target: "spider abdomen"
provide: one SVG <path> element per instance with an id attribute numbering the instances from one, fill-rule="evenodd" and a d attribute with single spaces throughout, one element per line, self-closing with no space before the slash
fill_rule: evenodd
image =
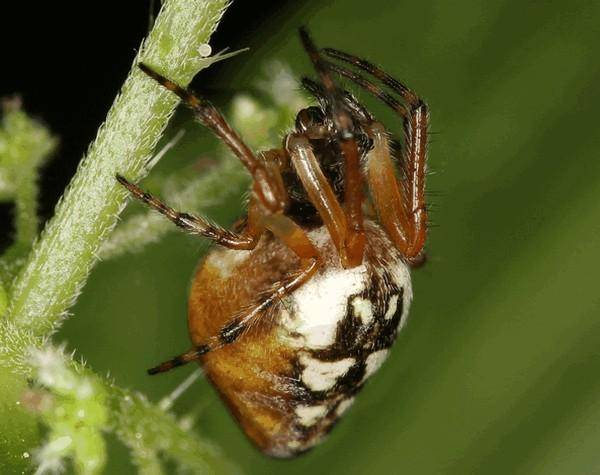
<path id="1" fill-rule="evenodd" d="M 248 330 L 236 342 L 213 351 L 201 357 L 204 370 L 250 439 L 267 454 L 278 457 L 290 457 L 309 449 L 322 439 L 348 407 L 369 376 L 383 363 L 398 331 L 405 323 L 412 296 L 409 269 L 381 228 L 374 223 L 366 222 L 367 243 L 363 264 L 351 269 L 342 268 L 328 233 L 322 226 L 308 233 L 325 263 L 311 280 L 265 311 L 261 324 Z M 217 249 L 210 254 L 200 267 L 193 284 L 189 308 L 189 325 L 192 342 L 197 345 L 219 332 L 238 311 L 254 301 L 256 297 L 299 266 L 298 258 L 276 239 L 267 234 L 253 251 L 236 251 Z"/>

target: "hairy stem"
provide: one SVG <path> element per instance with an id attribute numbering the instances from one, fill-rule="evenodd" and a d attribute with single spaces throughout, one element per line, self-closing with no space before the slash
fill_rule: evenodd
<path id="1" fill-rule="evenodd" d="M 88 153 L 59 203 L 55 214 L 37 242 L 27 263 L 15 281 L 8 318 L 37 335 L 49 334 L 57 328 L 62 318 L 77 296 L 95 262 L 99 245 L 115 224 L 125 202 L 126 192 L 119 187 L 114 177 L 117 172 L 134 181 L 141 179 L 148 171 L 147 161 L 158 141 L 177 103 L 176 97 L 145 76 L 134 65 L 141 60 L 182 85 L 187 85 L 193 76 L 212 61 L 201 56 L 200 46 L 207 42 L 228 3 L 227 0 L 165 0 L 152 30 L 142 46 L 131 71 Z"/>

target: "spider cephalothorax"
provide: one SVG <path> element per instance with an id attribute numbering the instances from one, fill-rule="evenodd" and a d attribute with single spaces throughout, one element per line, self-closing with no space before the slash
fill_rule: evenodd
<path id="1" fill-rule="evenodd" d="M 130 192 L 186 230 L 208 238 L 221 246 L 208 254 L 199 267 L 190 292 L 188 323 L 193 349 L 148 371 L 154 374 L 197 360 L 249 437 L 265 454 L 288 458 L 310 449 L 327 434 L 369 377 L 381 365 L 407 317 L 412 295 L 409 267 L 422 264 L 427 220 L 424 191 L 428 114 L 426 105 L 408 88 L 369 62 L 333 49 L 318 50 L 303 29 L 300 37 L 317 71 L 320 81 L 304 79 L 303 84 L 319 104 L 299 111 L 294 131 L 286 136 L 282 148 L 254 154 L 211 104 L 191 94 L 143 64 L 139 66 L 152 78 L 179 96 L 194 112 L 199 121 L 214 131 L 242 161 L 253 178 L 251 198 L 243 225 L 233 233 L 198 217 L 176 211 L 118 175 L 118 179 Z M 350 93 L 337 87 L 332 75 L 343 76 L 363 88 L 394 109 L 404 121 L 404 139 L 399 158 L 392 158 L 398 147 L 381 123 Z M 321 53 L 362 70 L 389 88 L 395 96 L 349 68 L 325 59 Z"/>
<path id="2" fill-rule="evenodd" d="M 320 107 L 313 106 L 300 110 L 296 119 L 296 130 L 291 136 L 301 135 L 306 137 L 314 155 L 317 159 L 321 170 L 338 200 L 343 200 L 344 194 L 344 161 L 340 149 L 335 125 L 329 116 L 323 93 L 310 80 L 304 79 L 305 86 L 319 101 Z M 297 172 L 289 161 L 280 161 L 282 175 L 290 200 L 286 213 L 298 222 L 306 225 L 323 223 L 320 215 L 314 206 Z M 354 114 L 350 104 L 357 104 L 356 99 L 345 92 L 342 104 L 352 121 L 352 134 L 356 142 L 359 159 L 362 167 L 366 160 L 373 143 L 367 133 L 362 127 L 366 123 L 361 116 Z"/>

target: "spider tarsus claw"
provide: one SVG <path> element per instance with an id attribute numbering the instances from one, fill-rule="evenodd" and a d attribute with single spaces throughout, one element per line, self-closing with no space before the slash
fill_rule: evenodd
<path id="1" fill-rule="evenodd" d="M 190 91 L 155 71 L 144 63 L 140 62 L 138 66 L 142 71 L 161 85 L 175 94 L 190 107 L 193 109 L 206 105 L 205 101 L 200 100 L 195 96 Z"/>
<path id="2" fill-rule="evenodd" d="M 138 63 L 138 68 L 142 70 L 143 72 L 152 77 L 156 76 L 157 74 L 156 72 L 144 63 L 143 62 L 139 62 L 141 63 Z"/>
<path id="3" fill-rule="evenodd" d="M 121 175 L 120 174 L 116 174 L 115 176 L 120 185 L 121 185 L 129 191 L 129 192 L 134 193 L 135 188 L 136 188 L 134 184 Z"/>
<path id="4" fill-rule="evenodd" d="M 149 66 L 142 62 L 137 65 L 144 73 L 157 82 L 171 89 L 170 85 L 176 86 L 175 84 L 164 76 L 157 72 Z"/>

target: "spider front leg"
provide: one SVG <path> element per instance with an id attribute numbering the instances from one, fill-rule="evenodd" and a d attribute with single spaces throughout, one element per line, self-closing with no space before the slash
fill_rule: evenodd
<path id="1" fill-rule="evenodd" d="M 308 139 L 304 134 L 289 134 L 286 143 L 286 147 L 295 170 L 307 193 L 311 202 L 316 209 L 327 228 L 338 253 L 343 267 L 350 268 L 360 264 L 362 260 L 362 249 L 359 254 L 352 246 L 351 239 L 355 235 L 350 228 L 346 215 L 333 190 L 322 171 Z"/>
<path id="2" fill-rule="evenodd" d="M 346 217 L 347 227 L 344 244 L 346 262 L 344 267 L 354 267 L 361 264 L 366 240 L 364 232 L 363 201 L 363 182 L 358 145 L 354 135 L 354 125 L 351 117 L 344 106 L 344 96 L 342 91 L 337 87 L 330 74 L 328 64 L 322 58 L 314 43 L 305 29 L 301 27 L 300 32 L 301 41 L 321 80 L 324 95 L 335 130 L 335 140 L 344 159 L 344 213 Z"/>
<path id="3" fill-rule="evenodd" d="M 251 174 L 253 181 L 253 192 L 266 210 L 273 213 L 280 212 L 284 209 L 287 203 L 287 194 L 277 167 L 271 166 L 265 161 L 257 158 L 216 108 L 209 102 L 196 96 L 191 92 L 181 87 L 141 62 L 139 66 L 141 70 L 164 87 L 173 92 L 192 110 L 197 120 L 210 129 L 223 141 L 238 158 Z"/>
<path id="4" fill-rule="evenodd" d="M 165 216 L 175 224 L 191 234 L 199 235 L 210 239 L 214 242 L 229 249 L 242 250 L 250 250 L 254 248 L 260 236 L 262 229 L 255 225 L 253 206 L 250 206 L 247 230 L 248 234 L 239 234 L 225 229 L 200 217 L 195 216 L 188 213 L 177 211 L 164 203 L 149 193 L 143 190 L 120 175 L 117 175 L 117 180 L 136 198 Z"/>
<path id="5" fill-rule="evenodd" d="M 405 140 L 401 164 L 404 182 L 400 184 L 397 183 L 386 132 L 382 125 L 374 122 L 370 126 L 375 145 L 369 156 L 367 167 L 368 179 L 375 203 L 384 226 L 398 247 L 409 261 L 416 266 L 424 263 L 423 249 L 427 233 L 427 212 L 425 202 L 425 182 L 429 116 L 427 105 L 408 87 L 368 61 L 334 49 L 326 48 L 325 53 L 329 56 L 353 65 L 375 77 L 402 97 L 404 104 L 365 78 L 346 68 L 327 62 L 328 67 L 338 74 L 351 80 L 385 103 L 402 117 Z"/>
<path id="6" fill-rule="evenodd" d="M 320 257 L 317 250 L 311 242 L 303 229 L 289 218 L 281 214 L 265 214 L 262 221 L 266 229 L 270 231 L 288 247 L 300 258 L 301 266 L 298 271 L 290 274 L 260 294 L 252 303 L 235 314 L 220 330 L 217 334 L 200 345 L 176 357 L 148 370 L 151 375 L 158 374 L 197 360 L 204 354 L 235 342 L 246 332 L 258 325 L 272 306 L 276 304 L 308 281 L 318 269 L 320 264 Z"/>
<path id="7" fill-rule="evenodd" d="M 423 248 L 425 243 L 427 228 L 427 214 L 424 199 L 424 176 L 425 154 L 419 154 L 416 158 L 417 165 L 413 169 L 403 170 L 406 175 L 412 172 L 406 179 L 406 183 L 398 183 L 386 130 L 381 124 L 374 122 L 370 128 L 371 136 L 373 140 L 373 147 L 367 158 L 367 178 L 374 204 L 383 225 L 393 241 L 409 262 L 414 266 L 418 266 L 424 262 Z M 415 169 L 423 171 L 415 173 Z"/>

